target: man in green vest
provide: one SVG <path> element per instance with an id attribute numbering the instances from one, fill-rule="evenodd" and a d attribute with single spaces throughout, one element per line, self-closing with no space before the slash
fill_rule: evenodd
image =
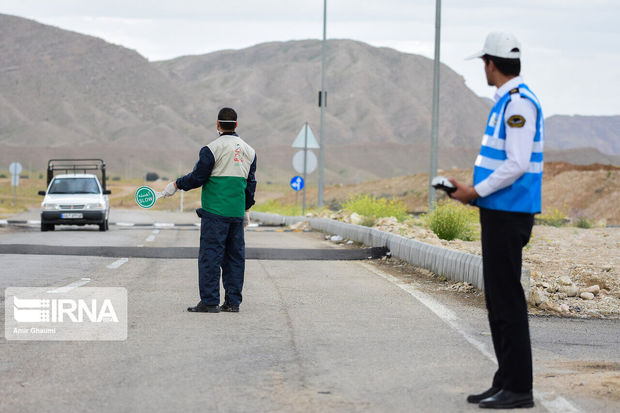
<path id="1" fill-rule="evenodd" d="M 200 248 L 198 261 L 200 301 L 196 306 L 187 308 L 191 312 L 238 312 L 242 299 L 242 290 L 244 279 L 245 255 L 244 229 L 249 221 L 249 208 L 254 204 L 256 159 L 255 150 L 237 135 L 237 113 L 231 108 L 222 108 L 218 114 L 217 127 L 220 137 L 200 149 L 199 158 L 192 172 L 168 184 L 163 193 L 166 197 L 171 196 L 179 189 L 187 191 L 202 186 L 202 206 L 196 211 L 201 220 Z M 220 306 L 220 272 L 225 293 L 224 303 Z"/>

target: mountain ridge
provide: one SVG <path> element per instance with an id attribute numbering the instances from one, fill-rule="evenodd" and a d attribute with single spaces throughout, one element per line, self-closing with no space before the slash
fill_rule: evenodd
<path id="1" fill-rule="evenodd" d="M 320 81 L 320 40 L 304 40 L 264 43 L 240 50 L 227 50 L 196 56 L 183 56 L 172 60 L 150 62 L 135 51 L 88 36 L 17 17 L 0 14 L 0 162 L 4 165 L 16 160 L 43 168 L 47 159 L 56 156 L 104 156 L 111 170 L 135 176 L 151 171 L 174 175 L 189 170 L 195 161 L 199 148 L 217 137 L 214 124 L 217 110 L 224 105 L 234 106 L 239 112 L 239 132 L 259 153 L 259 173 L 266 179 L 281 180 L 294 173 L 290 161 L 295 151 L 290 145 L 304 122 L 309 121 L 318 138 L 319 112 L 317 96 Z M 420 172 L 428 169 L 428 142 L 430 138 L 432 78 L 432 59 L 382 47 L 378 49 L 357 40 L 328 40 L 328 104 L 326 114 L 326 177 L 333 182 L 346 182 Z M 441 168 L 469 167 L 475 157 L 490 104 L 466 87 L 463 77 L 442 64 L 439 164 Z M 613 155 L 618 147 L 604 136 L 586 141 L 602 147 L 607 153 L 573 149 L 580 136 L 558 139 L 560 151 L 549 151 L 550 158 L 566 156 L 573 161 L 619 163 L 620 157 Z M 555 125 L 564 126 L 567 120 L 549 120 L 547 148 L 557 149 L 553 137 Z M 587 135 L 594 128 L 591 123 L 579 133 Z M 606 127 L 599 130 L 610 134 L 616 127 Z"/>

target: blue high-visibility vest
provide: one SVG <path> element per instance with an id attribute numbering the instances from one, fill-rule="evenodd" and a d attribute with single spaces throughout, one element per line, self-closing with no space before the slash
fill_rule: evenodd
<path id="1" fill-rule="evenodd" d="M 544 122 L 541 106 L 537 98 L 525 84 L 520 84 L 517 88 L 513 89 L 500 98 L 491 110 L 482 143 L 480 153 L 476 160 L 474 170 L 474 186 L 484 180 L 500 166 L 507 158 L 505 147 L 506 140 L 505 111 L 513 95 L 519 94 L 523 98 L 529 99 L 535 106 L 537 110 L 536 130 L 528 170 L 512 184 L 485 197 L 476 198 L 474 204 L 483 208 L 513 212 L 536 213 L 541 212 L 541 195 L 543 164 Z"/>

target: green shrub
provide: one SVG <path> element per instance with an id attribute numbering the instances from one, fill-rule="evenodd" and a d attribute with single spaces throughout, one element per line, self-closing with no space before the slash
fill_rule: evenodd
<path id="1" fill-rule="evenodd" d="M 384 198 L 377 198 L 368 194 L 363 195 L 359 195 L 343 202 L 342 205 L 343 209 L 352 213 L 354 212 L 365 217 L 371 218 L 375 220 L 382 217 L 395 217 L 400 221 L 402 221 L 408 217 L 405 205 L 398 201 L 392 200 L 388 200 Z"/>
<path id="2" fill-rule="evenodd" d="M 360 223 L 360 225 L 368 227 L 371 227 L 375 225 L 377 218 L 374 216 L 363 216 L 362 220 Z"/>
<path id="3" fill-rule="evenodd" d="M 549 226 L 560 227 L 566 224 L 568 220 L 565 213 L 559 209 L 555 208 L 556 209 L 549 210 L 539 216 L 537 220 L 540 224 Z"/>
<path id="4" fill-rule="evenodd" d="M 291 205 L 284 205 L 280 202 L 275 200 L 270 200 L 260 204 L 256 205 L 252 207 L 253 211 L 261 212 L 265 212 L 277 214 L 287 216 L 302 216 L 302 210 L 301 206 Z"/>
<path id="5" fill-rule="evenodd" d="M 151 182 L 155 181 L 159 179 L 159 175 L 155 172 L 147 172 L 146 177 L 145 176 L 146 181 Z"/>
<path id="6" fill-rule="evenodd" d="M 449 201 L 438 205 L 429 213 L 422 218 L 426 226 L 434 232 L 440 239 L 449 240 L 459 239 L 467 241 L 475 240 L 475 232 L 474 227 L 478 220 L 477 210 L 454 202 Z"/>
<path id="7" fill-rule="evenodd" d="M 580 216 L 576 218 L 575 222 L 575 226 L 579 228 L 588 229 L 592 228 L 593 224 L 591 220 L 584 216 Z"/>

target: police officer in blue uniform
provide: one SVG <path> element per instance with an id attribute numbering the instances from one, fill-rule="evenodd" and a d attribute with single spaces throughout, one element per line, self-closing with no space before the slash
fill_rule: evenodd
<path id="1" fill-rule="evenodd" d="M 521 284 L 522 249 L 529 241 L 536 213 L 541 212 L 541 192 L 543 164 L 544 121 L 540 102 L 520 76 L 521 45 L 513 34 L 494 32 L 487 36 L 483 50 L 470 58 L 482 58 L 488 85 L 497 87 L 495 102 L 488 119 L 480 151 L 474 165 L 474 185 L 467 185 L 451 180 L 457 189 L 450 197 L 465 203 L 471 203 L 479 207 L 485 296 L 492 338 L 498 366 L 490 388 L 482 393 L 468 396 L 468 403 L 478 403 L 481 408 L 517 408 L 534 406 L 532 391 L 532 360 L 526 299 Z"/>

